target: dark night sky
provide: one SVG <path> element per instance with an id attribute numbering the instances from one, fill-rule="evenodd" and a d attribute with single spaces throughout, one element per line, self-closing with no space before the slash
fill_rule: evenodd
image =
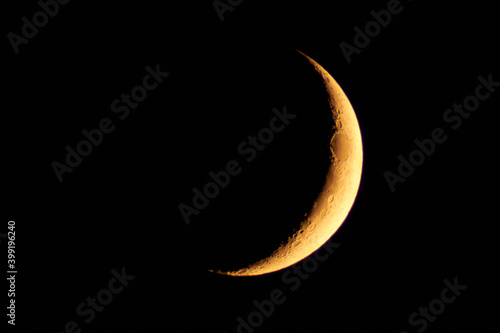
<path id="1" fill-rule="evenodd" d="M 2 181 L 5 195 L 0 232 L 6 232 L 7 220 L 17 221 L 17 325 L 13 331 L 62 332 L 67 322 L 75 321 L 82 332 L 183 330 L 236 333 L 238 316 L 245 318 L 256 308 L 251 302 L 267 300 L 274 289 L 282 290 L 286 300 L 254 332 L 416 332 L 423 324 L 411 326 L 407 318 L 439 297 L 447 279 L 469 287 L 424 329 L 428 332 L 454 332 L 471 328 L 491 331 L 496 326 L 494 302 L 496 220 L 496 129 L 492 119 L 499 109 L 499 87 L 459 124 L 442 118 L 446 111 L 475 93 L 479 75 L 499 82 L 496 12 L 494 5 L 458 1 L 451 5 L 421 0 L 401 1 L 400 12 L 347 63 L 339 45 L 343 42 L 354 45 L 355 27 L 364 28 L 373 18 L 370 12 L 386 9 L 389 1 L 246 1 L 225 13 L 222 23 L 210 1 L 147 4 L 142 2 L 94 4 L 75 1 L 60 6 L 58 13 L 15 54 L 7 36 L 3 41 L 3 146 Z M 321 64 L 339 83 L 354 107 L 361 129 L 364 151 L 363 173 L 358 195 L 347 219 L 330 241 L 341 245 L 292 291 L 293 283 L 282 281 L 286 270 L 258 277 L 235 278 L 208 273 L 207 268 L 226 267 L 235 268 L 263 257 L 290 234 L 321 189 L 328 163 L 328 140 L 331 130 L 327 101 L 319 78 L 293 48 L 300 50 Z M 243 171 L 186 226 L 177 205 L 191 202 L 193 187 L 200 188 L 210 180 L 209 171 L 222 171 L 230 160 L 238 160 Z M 436 128 L 441 128 L 447 138 L 392 192 L 383 174 L 387 171 L 397 173 L 400 154 L 406 159 L 417 147 L 414 141 L 429 139 Z M 239 144 L 269 124 L 273 108 L 298 115 L 250 163 L 236 150 Z M 64 163 L 67 145 L 73 148 L 106 117 L 114 126 L 71 173 L 65 173 L 61 184 L 50 165 L 55 161 Z M 78 305 L 108 286 L 113 270 L 123 269 L 136 278 L 87 324 L 75 311 Z M 144 75 L 157 66 L 169 74 L 125 117 L 112 111 L 111 103 L 142 83 Z M 41 7 L 34 1 L 18 1 L 2 11 L 2 32 L 21 34 L 22 16 L 32 17 Z"/>

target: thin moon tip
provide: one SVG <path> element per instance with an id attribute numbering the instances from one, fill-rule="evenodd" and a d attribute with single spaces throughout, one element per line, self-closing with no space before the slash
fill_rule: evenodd
<path id="1" fill-rule="evenodd" d="M 248 274 L 243 274 L 238 271 L 233 272 L 229 272 L 225 271 L 217 270 L 208 269 L 209 272 L 220 275 L 231 276 L 248 276 Z"/>
<path id="2" fill-rule="evenodd" d="M 220 271 L 222 270 L 216 270 L 208 269 L 209 272 L 220 275 L 226 275 L 228 276 L 235 275 L 230 272 Z"/>

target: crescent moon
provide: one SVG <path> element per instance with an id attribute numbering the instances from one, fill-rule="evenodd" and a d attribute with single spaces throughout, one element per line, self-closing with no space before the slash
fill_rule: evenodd
<path id="1" fill-rule="evenodd" d="M 216 273 L 233 276 L 255 276 L 275 272 L 290 266 L 307 257 L 323 245 L 338 229 L 346 218 L 355 200 L 361 179 L 363 158 L 361 133 L 355 113 L 347 97 L 339 85 L 325 69 L 312 59 L 303 53 L 296 50 L 307 59 L 321 77 L 326 88 L 333 120 L 332 125 L 334 130 L 330 145 L 331 154 L 330 158 L 331 162 L 322 191 L 314 202 L 310 211 L 304 218 L 298 231 L 268 257 L 239 270 L 229 272 L 209 270 Z"/>

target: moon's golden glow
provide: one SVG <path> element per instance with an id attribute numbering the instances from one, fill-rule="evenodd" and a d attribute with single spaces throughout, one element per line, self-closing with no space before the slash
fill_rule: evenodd
<path id="1" fill-rule="evenodd" d="M 212 271 L 221 274 L 236 276 L 250 276 L 266 274 L 277 271 L 292 265 L 305 258 L 322 246 L 339 228 L 347 216 L 354 202 L 360 183 L 363 159 L 361 133 L 355 113 L 348 99 L 341 88 L 328 72 L 311 58 L 299 51 L 313 65 L 317 73 L 321 75 L 328 94 L 329 104 L 332 112 L 334 127 L 334 133 L 331 139 L 331 163 L 322 192 L 315 201 L 309 213 L 305 217 L 299 230 L 268 257 L 237 271 L 230 272 Z"/>

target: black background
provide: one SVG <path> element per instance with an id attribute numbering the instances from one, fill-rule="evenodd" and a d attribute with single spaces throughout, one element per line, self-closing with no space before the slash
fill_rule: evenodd
<path id="1" fill-rule="evenodd" d="M 454 131 L 443 119 L 443 112 L 474 92 L 478 76 L 499 78 L 495 5 L 458 1 L 447 5 L 425 0 L 401 2 L 403 10 L 348 64 L 338 44 L 353 43 L 355 25 L 363 28 L 372 18 L 369 11 L 387 9 L 387 1 L 244 1 L 220 20 L 211 2 L 116 2 L 94 3 L 74 1 L 59 7 L 59 13 L 15 54 L 6 36 L 3 41 L 2 178 L 4 201 L 2 232 L 6 232 L 7 221 L 16 220 L 17 319 L 14 331 L 61 332 L 68 321 L 76 321 L 83 332 L 180 330 L 190 332 L 236 332 L 237 318 L 255 310 L 252 301 L 268 299 L 272 289 L 283 289 L 287 298 L 255 332 L 386 332 L 417 331 L 408 324 L 408 316 L 440 295 L 445 279 L 469 286 L 426 330 L 430 332 L 451 332 L 468 329 L 495 330 L 496 257 L 493 246 L 496 236 L 496 126 L 492 120 L 498 110 L 498 90 Z M 285 270 L 257 277 L 239 278 L 211 274 L 207 268 L 239 268 L 266 255 L 293 231 L 321 188 L 328 162 L 329 111 L 319 78 L 293 48 L 300 50 L 322 65 L 339 83 L 355 109 L 363 136 L 364 160 L 360 189 L 349 216 L 331 240 L 342 245 L 294 292 L 281 279 Z M 245 161 L 236 149 L 241 142 L 269 124 L 273 108 L 284 109 L 298 116 L 250 163 L 241 162 L 242 172 L 187 226 L 177 208 L 180 203 L 191 203 L 193 187 L 201 188 L 209 179 L 208 172 L 222 170 L 229 160 Z M 448 139 L 392 193 L 383 175 L 385 171 L 397 172 L 399 154 L 407 157 L 416 147 L 412 141 L 425 139 L 437 127 L 444 129 Z M 50 164 L 54 161 L 64 162 L 66 145 L 73 147 L 84 138 L 81 130 L 96 128 L 102 118 L 110 118 L 116 127 L 60 184 Z M 88 325 L 75 312 L 76 306 L 107 286 L 112 269 L 122 269 L 137 277 Z M 141 83 L 147 66 L 156 67 L 171 74 L 123 121 L 109 108 L 112 101 Z M 30 18 L 39 8 L 35 1 L 16 1 L 2 9 L 2 32 L 20 34 L 23 16 Z"/>

